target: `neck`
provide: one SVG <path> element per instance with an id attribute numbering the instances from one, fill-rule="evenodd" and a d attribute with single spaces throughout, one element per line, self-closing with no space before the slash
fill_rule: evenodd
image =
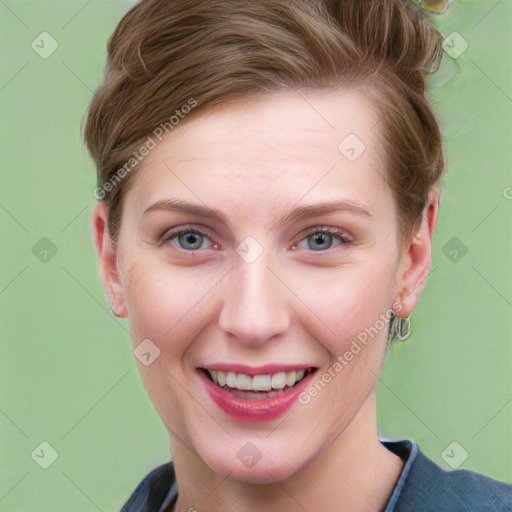
<path id="1" fill-rule="evenodd" d="M 278 512 L 285 510 L 333 510 L 333 502 L 337 512 L 375 512 L 384 509 L 400 475 L 403 465 L 402 460 L 383 446 L 378 437 L 376 425 L 375 392 L 372 391 L 358 413 L 347 427 L 306 467 L 285 480 L 273 483 L 259 484 L 240 482 L 212 472 L 198 456 L 176 439 L 172 438 L 172 451 L 178 486 L 178 500 L 173 511 L 193 510 L 213 512 L 257 511 Z"/>

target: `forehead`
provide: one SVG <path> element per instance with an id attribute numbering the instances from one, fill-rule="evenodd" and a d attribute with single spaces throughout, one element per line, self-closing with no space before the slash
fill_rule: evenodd
<path id="1" fill-rule="evenodd" d="M 250 186 L 253 193 L 264 192 L 269 185 L 276 187 L 275 193 L 290 191 L 290 187 L 296 187 L 299 194 L 304 186 L 311 185 L 330 169 L 336 167 L 336 172 L 330 174 L 323 185 L 328 186 L 334 180 L 341 179 L 346 186 L 370 179 L 377 182 L 382 165 L 377 159 L 375 126 L 379 122 L 377 113 L 366 97 L 360 92 L 345 93 L 337 91 L 302 94 L 282 94 L 221 107 L 199 114 L 176 128 L 161 140 L 143 161 L 129 192 L 140 208 L 152 201 L 159 199 L 165 187 L 177 186 L 186 192 L 183 176 L 194 189 L 188 192 L 213 192 L 211 187 L 236 189 L 237 186 Z"/>

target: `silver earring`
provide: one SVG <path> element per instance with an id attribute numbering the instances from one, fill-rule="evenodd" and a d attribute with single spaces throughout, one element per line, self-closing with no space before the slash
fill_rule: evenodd
<path id="1" fill-rule="evenodd" d="M 411 333 L 411 329 L 410 316 L 408 317 L 399 317 L 394 321 L 397 321 L 395 331 L 396 336 L 400 341 L 404 341 L 408 339 Z"/>
<path id="2" fill-rule="evenodd" d="M 400 341 L 405 341 L 409 337 L 411 332 L 411 328 L 410 317 L 397 317 L 393 311 L 391 315 L 388 334 L 388 344 L 393 341 L 399 340 Z"/>

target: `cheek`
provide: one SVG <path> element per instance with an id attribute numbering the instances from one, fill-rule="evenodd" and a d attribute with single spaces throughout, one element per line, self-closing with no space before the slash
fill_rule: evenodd
<path id="1" fill-rule="evenodd" d="M 184 411 L 192 405 L 187 400 L 187 395 L 181 391 L 187 377 L 182 362 L 189 346 L 197 336 L 202 324 L 199 320 L 204 314 L 202 299 L 211 287 L 211 280 L 204 281 L 191 269 L 174 267 L 140 253 L 124 262 L 123 287 L 129 312 L 130 330 L 134 350 L 143 340 L 148 339 L 157 346 L 160 352 L 157 358 L 148 366 L 137 360 L 138 369 L 146 390 L 159 414 L 170 428 L 171 424 L 178 432 L 182 432 L 181 420 L 168 420 L 174 416 L 173 411 L 179 410 Z"/>
<path id="2" fill-rule="evenodd" d="M 148 338 L 155 342 L 163 353 L 170 351 L 177 352 L 188 339 L 193 339 L 195 331 L 200 325 L 199 318 L 204 315 L 204 303 L 215 284 L 216 280 L 206 274 L 203 279 L 198 271 L 191 268 L 172 267 L 159 261 L 141 255 L 126 265 L 126 279 L 124 283 L 125 298 L 129 312 L 130 324 L 133 333 L 142 339 Z M 135 345 L 138 340 L 133 339 Z"/>
<path id="3" fill-rule="evenodd" d="M 364 330 L 374 325 L 381 315 L 387 311 L 390 306 L 392 288 L 391 265 L 383 258 L 373 258 L 343 266 L 335 270 L 322 269 L 315 272 L 306 272 L 295 282 L 300 283 L 296 288 L 297 296 L 301 298 L 308 309 L 301 318 L 310 318 L 307 328 L 312 331 L 317 339 L 322 341 L 331 354 L 340 354 Z"/>

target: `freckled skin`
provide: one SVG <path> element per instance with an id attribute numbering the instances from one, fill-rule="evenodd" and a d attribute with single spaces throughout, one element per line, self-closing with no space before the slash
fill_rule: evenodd
<path id="1" fill-rule="evenodd" d="M 290 497 L 275 481 L 279 481 L 306 510 L 333 510 L 332 503 L 343 503 L 347 510 L 376 510 L 385 503 L 401 471 L 401 461 L 379 443 L 376 423 L 374 386 L 385 355 L 387 324 L 308 405 L 296 404 L 285 417 L 262 423 L 240 422 L 223 413 L 211 400 L 194 370 L 199 364 L 226 362 L 258 366 L 270 363 L 305 364 L 318 367 L 319 376 L 328 370 L 364 329 L 370 327 L 397 302 L 401 305 L 400 316 L 409 316 L 416 304 L 431 264 L 431 238 L 437 215 L 437 195 L 433 198 L 418 234 L 405 248 L 398 247 L 398 216 L 390 187 L 382 180 L 383 168 L 377 157 L 374 111 L 361 94 L 325 93 L 311 94 L 307 102 L 292 93 L 254 101 L 243 107 L 216 110 L 184 123 L 154 149 L 144 161 L 137 179 L 125 198 L 118 251 L 113 250 L 104 227 L 106 210 L 102 202 L 95 206 L 93 220 L 103 282 L 112 304 L 129 319 L 134 348 L 147 337 L 160 348 L 161 354 L 149 367 L 137 362 L 142 380 L 161 418 L 171 434 L 173 455 L 179 482 L 179 510 L 194 506 L 200 510 L 281 509 L 292 510 Z M 346 199 L 365 204 L 372 217 L 335 212 L 285 225 L 275 222 L 293 207 L 334 199 Z M 157 211 L 144 215 L 144 210 L 156 201 L 173 197 L 222 210 L 230 225 L 182 213 Z M 172 227 L 191 226 L 207 233 L 194 255 L 175 238 L 159 245 L 159 237 Z M 314 229 L 327 226 L 350 233 L 350 243 L 327 238 L 322 256 L 309 245 Z M 367 149 L 352 163 L 337 148 L 348 134 L 356 134 Z M 246 263 L 236 252 L 237 245 L 251 235 L 264 250 L 254 262 Z M 261 460 L 252 469 L 241 464 L 236 452 L 249 441 L 261 452 Z M 196 497 L 210 494 L 209 503 L 201 509 Z"/>

